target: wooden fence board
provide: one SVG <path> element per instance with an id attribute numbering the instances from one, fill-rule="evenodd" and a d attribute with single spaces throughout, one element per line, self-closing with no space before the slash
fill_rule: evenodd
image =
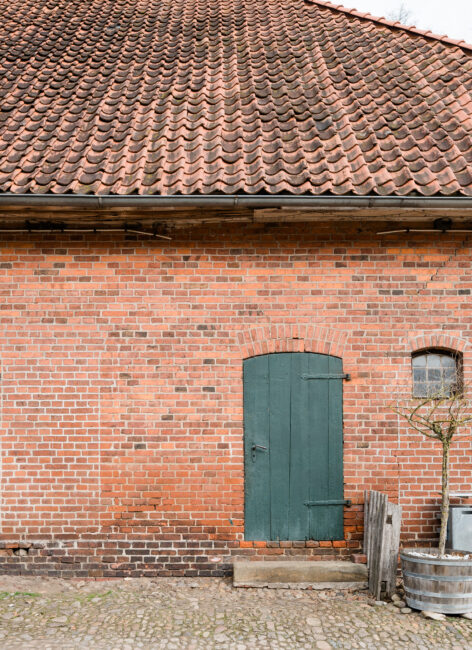
<path id="1" fill-rule="evenodd" d="M 367 556 L 367 563 L 369 574 L 369 590 L 378 601 L 383 591 L 387 597 L 391 597 L 395 591 L 400 536 L 401 508 L 397 505 L 389 503 L 387 496 L 375 491 L 365 492 L 364 531 L 364 549 Z"/>
<path id="2" fill-rule="evenodd" d="M 401 509 L 398 505 L 388 502 L 387 505 L 387 517 L 385 531 L 382 562 L 382 579 L 385 580 L 385 589 L 386 597 L 389 598 L 395 593 L 396 587 L 396 578 L 398 563 L 398 556 L 400 539 Z"/>
<path id="3" fill-rule="evenodd" d="M 368 491 L 364 491 L 364 528 L 363 551 L 367 557 L 369 552 L 368 541 L 368 536 L 367 532 L 368 528 L 369 504 L 369 495 Z"/>

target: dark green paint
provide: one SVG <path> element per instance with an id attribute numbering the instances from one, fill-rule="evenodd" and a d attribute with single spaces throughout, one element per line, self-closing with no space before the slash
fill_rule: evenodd
<path id="1" fill-rule="evenodd" d="M 342 360 L 331 356 L 309 353 L 283 353 L 254 357 L 244 361 L 245 480 L 245 536 L 247 540 L 330 540 L 343 539 L 343 504 L 307 506 L 307 502 L 343 501 L 342 378 L 328 379 L 327 375 L 342 375 Z M 302 375 L 326 375 L 321 378 L 303 379 Z M 253 445 L 259 445 L 268 449 L 253 449 Z"/>

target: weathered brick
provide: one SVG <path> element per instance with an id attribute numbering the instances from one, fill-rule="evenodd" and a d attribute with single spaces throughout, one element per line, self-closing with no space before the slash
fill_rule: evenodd
<path id="1" fill-rule="evenodd" d="M 363 490 L 380 489 L 403 506 L 405 544 L 436 540 L 440 463 L 438 447 L 406 428 L 389 408 L 397 386 L 409 379 L 411 351 L 434 346 L 462 351 L 465 377 L 470 377 L 472 305 L 464 299 L 472 289 L 470 274 L 471 244 L 459 235 L 377 237 L 383 225 L 325 224 L 320 222 L 267 228 L 257 224 L 192 227 L 176 231 L 171 242 L 118 235 L 55 235 L 4 236 L 0 244 L 2 448 L 2 569 L 56 575 L 171 575 L 221 574 L 234 556 L 349 556 L 361 548 Z M 244 496 L 242 360 L 257 353 L 309 351 L 339 356 L 353 380 L 344 384 L 344 493 L 354 504 L 345 510 L 345 539 L 333 543 L 320 540 L 299 543 L 244 542 Z M 469 484 L 472 462 L 468 439 L 455 444 L 452 455 L 452 489 Z M 21 541 L 33 545 L 25 556 L 13 555 Z"/>

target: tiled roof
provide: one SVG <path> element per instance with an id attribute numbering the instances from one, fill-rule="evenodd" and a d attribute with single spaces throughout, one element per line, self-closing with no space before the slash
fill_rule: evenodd
<path id="1" fill-rule="evenodd" d="M 315 0 L 0 0 L 0 191 L 20 193 L 173 194 L 247 193 L 425 195 L 472 195 L 472 47 Z"/>

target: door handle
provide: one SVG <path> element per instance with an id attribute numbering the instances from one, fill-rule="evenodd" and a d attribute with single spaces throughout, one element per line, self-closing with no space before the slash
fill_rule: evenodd
<path id="1" fill-rule="evenodd" d="M 252 460 L 255 461 L 256 457 L 256 453 L 257 449 L 259 449 L 263 451 L 266 451 L 268 448 L 265 446 L 260 445 L 256 444 L 253 444 L 251 448 L 252 454 Z"/>

